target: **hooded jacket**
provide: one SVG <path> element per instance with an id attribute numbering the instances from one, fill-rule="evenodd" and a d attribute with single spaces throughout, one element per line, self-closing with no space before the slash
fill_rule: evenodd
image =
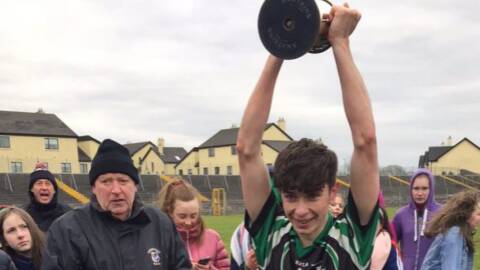
<path id="1" fill-rule="evenodd" d="M 47 241 L 47 247 L 44 254 L 42 264 L 42 270 L 150 270 L 160 270 L 175 269 L 180 270 L 191 269 L 191 265 L 183 244 L 172 221 L 158 209 L 150 207 L 143 207 L 137 195 L 135 199 L 130 217 L 123 221 L 113 218 L 109 212 L 102 210 L 95 196 L 92 195 L 90 204 L 71 210 L 53 223 L 49 230 Z"/>
<path id="2" fill-rule="evenodd" d="M 37 202 L 31 189 L 35 181 L 31 181 L 28 192 L 30 199 L 30 203 L 24 207 L 25 211 L 30 214 L 36 223 L 43 232 L 47 232 L 52 223 L 59 217 L 72 209 L 68 205 L 58 202 L 58 187 L 53 179 L 51 182 L 54 187 L 55 192 L 52 199 L 48 204 L 44 204 Z"/>
<path id="3" fill-rule="evenodd" d="M 440 209 L 441 205 L 435 201 L 435 180 L 433 175 L 428 169 L 418 169 L 413 175 L 410 180 L 409 193 L 409 201 L 407 205 L 399 209 L 395 215 L 392 222 L 396 233 L 397 238 L 401 248 L 401 253 L 405 270 L 417 270 L 421 269 L 423 260 L 430 246 L 434 239 L 425 237 L 424 234 L 426 224 L 432 217 L 434 213 Z M 415 179 L 420 175 L 427 175 L 429 182 L 429 194 L 425 203 L 423 213 L 419 212 L 412 197 L 412 189 Z"/>

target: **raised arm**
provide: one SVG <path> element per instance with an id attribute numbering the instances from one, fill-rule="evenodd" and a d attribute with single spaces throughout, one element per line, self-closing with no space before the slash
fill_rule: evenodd
<path id="1" fill-rule="evenodd" d="M 261 146 L 264 129 L 268 119 L 272 101 L 275 83 L 283 61 L 273 56 L 269 56 L 259 80 L 249 100 L 243 116 L 237 139 L 237 148 L 244 201 L 246 209 L 252 221 L 256 219 L 270 192 L 267 169 L 263 161 L 261 154 Z"/>
<path id="2" fill-rule="evenodd" d="M 379 192 L 379 176 L 377 154 L 376 134 L 372 110 L 366 87 L 353 59 L 349 44 L 349 36 L 352 33 L 361 17 L 359 12 L 348 7 L 348 3 L 341 6 L 334 6 L 330 14 L 332 19 L 328 35 L 329 40 L 332 46 L 341 85 L 344 107 L 351 131 L 354 147 L 351 163 L 351 190 L 358 212 L 361 224 L 363 225 L 367 224 L 370 218 L 374 207 L 377 201 Z"/>

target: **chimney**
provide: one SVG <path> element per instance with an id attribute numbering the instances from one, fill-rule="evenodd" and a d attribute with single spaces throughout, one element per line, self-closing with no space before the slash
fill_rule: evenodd
<path id="1" fill-rule="evenodd" d="M 165 142 L 164 138 L 158 138 L 157 143 L 158 150 L 161 155 L 165 154 L 164 153 L 164 148 Z"/>
<path id="2" fill-rule="evenodd" d="M 277 122 L 277 126 L 279 126 L 282 130 L 286 132 L 286 123 L 285 118 L 281 117 L 280 117 Z"/>
<path id="3" fill-rule="evenodd" d="M 447 138 L 447 142 L 446 145 L 448 146 L 452 146 L 452 136 L 448 136 Z"/>

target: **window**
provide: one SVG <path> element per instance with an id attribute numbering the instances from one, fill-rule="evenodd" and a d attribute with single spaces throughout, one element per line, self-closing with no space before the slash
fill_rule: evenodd
<path id="1" fill-rule="evenodd" d="M 204 175 L 208 175 L 208 167 L 204 167 L 203 169 L 203 173 Z"/>
<path id="2" fill-rule="evenodd" d="M 219 175 L 220 173 L 220 167 L 216 167 L 214 168 L 215 172 L 215 175 Z"/>
<path id="3" fill-rule="evenodd" d="M 192 175 L 192 169 L 188 169 L 188 175 Z"/>
<path id="4" fill-rule="evenodd" d="M 232 146 L 231 147 L 231 154 L 233 155 L 237 155 L 236 148 L 236 146 L 234 145 Z"/>
<path id="5" fill-rule="evenodd" d="M 178 173 L 180 174 L 178 175 L 183 175 L 183 170 L 181 169 L 179 169 Z"/>
<path id="6" fill-rule="evenodd" d="M 61 172 L 64 173 L 71 173 L 71 163 L 61 163 Z"/>
<path id="7" fill-rule="evenodd" d="M 11 162 L 11 172 L 14 173 L 22 173 L 23 171 L 22 162 Z"/>
<path id="8" fill-rule="evenodd" d="M 80 163 L 80 173 L 84 174 L 88 174 L 88 164 L 84 163 Z"/>
<path id="9" fill-rule="evenodd" d="M 232 175 L 233 168 L 231 167 L 233 166 L 227 166 L 227 175 Z"/>
<path id="10" fill-rule="evenodd" d="M 58 138 L 45 138 L 44 141 L 45 145 L 45 149 L 59 149 Z"/>
<path id="11" fill-rule="evenodd" d="M 0 135 L 0 148 L 10 148 L 10 143 L 9 136 L 4 135 Z"/>
<path id="12" fill-rule="evenodd" d="M 209 148 L 208 151 L 208 156 L 210 157 L 214 157 L 215 155 L 215 148 Z"/>
<path id="13" fill-rule="evenodd" d="M 154 162 L 151 162 L 151 168 L 152 174 L 155 170 L 154 167 Z"/>

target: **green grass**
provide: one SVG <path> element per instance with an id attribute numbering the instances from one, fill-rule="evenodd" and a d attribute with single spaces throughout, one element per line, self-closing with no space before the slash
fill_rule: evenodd
<path id="1" fill-rule="evenodd" d="M 229 216 L 203 216 L 204 219 L 208 227 L 213 229 L 217 231 L 221 236 L 229 253 L 230 253 L 230 242 L 233 232 L 238 224 L 242 222 L 243 218 L 243 215 L 231 215 Z M 476 233 L 475 238 L 475 249 L 476 251 L 474 261 L 474 269 L 480 270 L 480 233 Z M 390 219 L 392 219 L 397 208 L 387 208 L 387 212 Z"/>

